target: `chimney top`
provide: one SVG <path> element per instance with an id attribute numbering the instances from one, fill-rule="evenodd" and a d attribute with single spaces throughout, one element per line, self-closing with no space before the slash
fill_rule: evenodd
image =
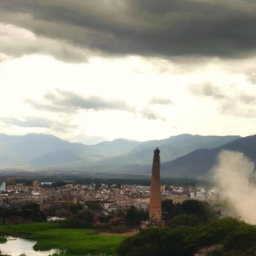
<path id="1" fill-rule="evenodd" d="M 153 164 L 154 163 L 160 163 L 160 151 L 158 147 L 154 150 Z"/>

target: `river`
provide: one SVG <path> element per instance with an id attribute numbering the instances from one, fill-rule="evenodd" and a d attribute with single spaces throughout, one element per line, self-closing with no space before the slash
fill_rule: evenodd
<path id="1" fill-rule="evenodd" d="M 8 241 L 4 244 L 0 244 L 0 249 L 3 254 L 7 254 L 13 256 L 18 256 L 22 254 L 24 254 L 27 256 L 47 256 L 56 253 L 60 253 L 60 251 L 56 249 L 54 249 L 47 251 L 35 251 L 33 248 L 33 247 L 36 243 L 36 241 L 31 241 L 24 239 L 21 238 L 7 237 Z"/>

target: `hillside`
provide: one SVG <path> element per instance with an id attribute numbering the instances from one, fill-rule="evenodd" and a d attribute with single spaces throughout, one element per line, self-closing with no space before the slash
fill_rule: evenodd
<path id="1" fill-rule="evenodd" d="M 194 151 L 198 149 L 211 149 L 218 146 L 223 145 L 228 142 L 236 140 L 239 136 L 204 136 L 184 134 L 182 135 L 175 136 L 167 139 L 150 141 L 140 143 L 139 145 L 127 154 L 111 158 L 104 159 L 87 165 L 87 170 L 91 171 L 110 172 L 130 173 L 135 174 L 135 173 L 139 174 L 143 173 L 150 174 L 151 170 L 151 166 L 153 154 L 153 150 L 157 147 L 159 147 L 161 152 L 161 163 L 168 162 L 182 156 Z"/>
<path id="2" fill-rule="evenodd" d="M 255 162 L 256 160 L 256 135 L 238 139 L 232 142 L 226 144 L 214 149 L 209 149 L 211 150 L 205 149 L 197 150 L 186 155 L 176 159 L 173 161 L 163 163 L 161 167 L 161 175 L 168 177 L 183 177 L 196 178 L 202 176 L 208 175 L 209 172 L 216 163 L 218 154 L 223 150 L 229 150 L 243 153 L 250 159 Z"/>
<path id="3" fill-rule="evenodd" d="M 139 142 L 120 139 L 115 140 L 111 142 L 104 142 L 94 145 L 86 145 L 79 143 L 72 143 L 60 139 L 52 135 L 42 134 L 27 134 L 23 136 L 9 136 L 4 134 L 0 134 L 0 164 L 3 166 L 17 166 L 21 167 L 30 165 L 35 166 L 47 166 L 53 164 L 62 164 L 75 162 L 79 160 L 89 162 L 97 161 L 105 158 L 125 154 L 135 147 L 136 147 Z M 53 160 L 53 154 L 57 154 L 60 156 L 56 156 L 59 160 L 55 163 Z M 64 152 L 69 151 L 72 156 L 68 157 Z M 61 157 L 61 152 L 63 152 L 63 156 Z"/>
<path id="4" fill-rule="evenodd" d="M 102 142 L 95 145 L 86 145 L 79 143 L 72 143 L 60 139 L 52 135 L 40 134 L 29 134 L 22 136 L 8 136 L 4 134 L 0 134 L 0 161 L 1 169 L 8 168 L 26 168 L 43 170 L 49 168 L 52 170 L 79 171 L 99 172 L 121 174 L 150 174 L 153 154 L 153 150 L 157 147 L 161 149 L 162 176 L 191 177 L 196 177 L 201 175 L 206 172 L 214 162 L 215 156 L 212 152 L 221 146 L 231 147 L 240 136 L 206 136 L 183 134 L 165 139 L 142 142 L 120 139 Z M 239 145 L 249 154 L 247 143 Z"/>

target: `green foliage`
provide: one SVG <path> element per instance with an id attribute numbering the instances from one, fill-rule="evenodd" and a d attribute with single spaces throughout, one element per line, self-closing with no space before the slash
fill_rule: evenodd
<path id="1" fill-rule="evenodd" d="M 86 229 L 90 228 L 93 228 L 93 224 L 85 220 L 69 219 L 61 221 L 58 222 L 60 228 L 69 228 L 73 229 L 75 228 L 79 229 L 88 228 Z"/>
<path id="2" fill-rule="evenodd" d="M 2 225 L 4 225 L 7 220 L 7 224 L 8 222 L 8 218 L 13 217 L 13 218 L 17 217 L 21 217 L 27 221 L 32 221 L 37 222 L 46 221 L 46 214 L 45 216 L 44 212 L 40 211 L 40 207 L 39 204 L 30 202 L 31 203 L 28 203 L 19 208 L 8 208 L 6 209 L 0 208 L 0 216 L 2 219 Z"/>
<path id="3" fill-rule="evenodd" d="M 154 228 L 141 230 L 136 236 L 125 239 L 116 250 L 118 256 L 136 256 L 147 254 L 152 256 L 171 255 L 180 256 L 178 255 L 187 256 L 192 256 L 200 248 L 220 244 L 224 245 L 221 249 L 217 249 L 209 254 L 212 256 L 234 256 L 238 255 L 243 256 L 248 256 L 255 255 L 256 247 L 256 226 L 252 226 L 236 219 L 232 218 L 225 218 L 223 219 L 213 220 L 204 224 L 199 225 L 192 227 L 184 226 L 180 226 L 169 228 Z M 187 216 L 183 215 L 185 220 L 188 220 Z"/>
<path id="4" fill-rule="evenodd" d="M 96 254 L 100 252 L 113 255 L 116 248 L 124 238 L 123 236 L 113 236 L 97 235 L 94 230 L 82 229 L 59 229 L 57 223 L 30 223 L 32 224 L 9 225 L 4 226 L 0 226 L 0 233 L 11 234 L 15 236 L 24 236 L 25 233 L 32 240 L 36 240 L 37 242 L 34 247 L 34 249 L 39 250 L 49 250 L 53 248 L 57 248 L 61 250 L 66 250 L 65 255 L 71 255 L 75 256 L 87 254 Z"/>
<path id="5" fill-rule="evenodd" d="M 182 225 L 191 226 L 195 226 L 200 224 L 205 223 L 210 220 L 218 217 L 211 209 L 209 204 L 205 202 L 203 202 L 196 200 L 186 200 L 183 202 L 174 204 L 172 200 L 170 199 L 166 199 L 168 200 L 162 201 L 161 207 L 162 205 L 162 212 L 167 212 L 167 217 L 171 218 L 170 226 L 175 227 Z"/>
<path id="6" fill-rule="evenodd" d="M 93 228 L 93 224 L 94 215 L 91 211 L 84 210 L 77 212 L 77 213 L 70 216 L 66 219 L 58 222 L 60 228 Z"/>
<path id="7" fill-rule="evenodd" d="M 101 186 L 101 183 L 96 183 L 95 186 L 95 190 L 99 190 Z"/>
<path id="8" fill-rule="evenodd" d="M 53 248 L 57 248 L 62 250 L 66 250 L 67 254 L 74 254 L 79 255 L 89 253 L 95 253 L 104 252 L 109 254 L 114 252 L 114 250 L 119 243 L 125 238 L 121 236 L 107 236 L 99 235 L 95 234 L 94 230 L 78 229 L 56 229 L 54 230 L 50 230 L 42 232 L 38 232 L 33 238 L 38 241 L 34 247 L 34 249 L 39 250 L 49 250 Z"/>
<path id="9" fill-rule="evenodd" d="M 186 200 L 181 204 L 182 208 L 182 212 L 186 214 L 191 214 L 196 216 L 205 222 L 211 219 L 212 215 L 212 213 L 209 209 L 209 204 L 205 202 L 202 202 L 198 200 Z"/>
<path id="10" fill-rule="evenodd" d="M 196 216 L 192 214 L 180 214 L 182 215 L 178 215 L 173 218 L 170 225 L 173 227 L 176 227 L 184 225 L 187 226 L 195 226 L 200 224 L 201 222 L 201 220 Z"/>
<path id="11" fill-rule="evenodd" d="M 162 212 L 167 212 L 170 216 L 173 215 L 175 206 L 172 199 L 169 199 L 162 201 L 161 205 L 162 209 Z"/>
<path id="12" fill-rule="evenodd" d="M 140 221 L 138 215 L 138 211 L 136 207 L 135 206 L 131 206 L 127 211 L 125 219 L 125 224 L 128 226 L 135 226 L 140 224 Z"/>
<path id="13" fill-rule="evenodd" d="M 185 240 L 187 234 L 191 232 L 189 228 L 181 227 L 176 229 L 158 228 L 152 228 L 140 231 L 136 236 L 127 238 L 118 246 L 116 251 L 117 255 L 124 256 L 136 256 L 145 255 L 158 256 L 173 255 L 177 256 L 190 255 L 195 251 L 195 246 L 189 246 L 184 243 L 184 238 Z"/>
<path id="14" fill-rule="evenodd" d="M 28 179 L 27 181 L 26 179 L 25 185 L 28 186 L 32 186 L 33 184 L 33 180 Z"/>
<path id="15" fill-rule="evenodd" d="M 225 240 L 224 249 L 225 251 L 234 250 L 239 250 L 243 252 L 243 255 L 254 255 L 256 250 L 256 229 L 254 226 L 250 226 L 250 225 L 245 224 L 243 225 L 242 225 L 233 232 L 229 234 Z"/>
<path id="16" fill-rule="evenodd" d="M 33 221 L 38 222 L 45 221 L 46 219 L 46 217 L 44 213 L 40 211 L 40 207 L 39 204 L 35 203 L 29 203 L 25 205 L 21 208 L 21 211 L 18 210 L 17 212 L 18 216 L 19 216 L 23 217 L 27 219 L 31 219 Z"/>
<path id="17" fill-rule="evenodd" d="M 7 242 L 7 239 L 4 237 L 0 237 L 0 244 L 3 244 Z"/>
<path id="18" fill-rule="evenodd" d="M 25 209 L 34 210 L 35 211 L 40 209 L 39 204 L 33 202 L 29 202 L 31 203 L 25 204 L 22 208 L 22 210 L 27 210 Z"/>
<path id="19" fill-rule="evenodd" d="M 32 223 L 13 225 L 6 225 L 0 226 L 0 233 L 9 234 L 17 234 L 17 235 L 26 233 L 30 234 L 31 233 L 36 233 L 42 231 L 49 230 L 53 230 L 57 228 L 59 228 L 58 227 L 57 223 L 51 222 L 43 222 L 41 223 Z"/>
<path id="20" fill-rule="evenodd" d="M 84 204 L 89 208 L 87 209 L 101 211 L 103 210 L 103 206 L 98 202 L 92 201 L 88 201 Z"/>
<path id="21" fill-rule="evenodd" d="M 90 211 L 84 210 L 76 214 L 74 218 L 78 220 L 84 220 L 90 223 L 92 223 L 94 218 L 94 214 Z"/>
<path id="22" fill-rule="evenodd" d="M 125 225 L 128 226 L 136 226 L 140 225 L 141 221 L 148 219 L 148 212 L 143 210 L 138 210 L 135 206 L 131 206 L 127 211 L 125 218 Z"/>
<path id="23" fill-rule="evenodd" d="M 117 184 L 117 186 L 119 186 L 118 184 L 134 185 L 135 184 L 141 185 L 150 186 L 151 182 L 150 178 L 146 178 L 140 179 L 137 178 L 138 175 L 134 175 L 133 178 L 124 179 L 118 178 L 94 178 L 93 181 L 95 183 L 103 183 L 108 185 Z M 164 178 L 163 181 L 166 184 L 178 186 L 192 185 L 195 186 L 197 181 L 192 179 L 186 178 Z M 74 180 L 75 185 L 76 184 L 91 184 L 92 182 L 92 178 L 86 178 L 82 176 L 78 176 L 78 175 L 74 176 L 70 175 L 71 176 L 66 176 L 66 179 Z M 57 182 L 59 183 L 55 183 L 51 186 L 56 187 L 60 187 L 66 184 L 65 182 Z"/>
<path id="24" fill-rule="evenodd" d="M 83 205 L 78 203 L 67 203 L 68 209 L 72 214 L 73 214 L 77 213 L 83 209 Z"/>
<path id="25" fill-rule="evenodd" d="M 188 242 L 191 242 L 198 245 L 199 247 L 203 247 L 215 244 L 222 244 L 231 232 L 233 232 L 237 229 L 244 225 L 248 225 L 244 223 L 239 221 L 239 220 L 229 217 L 225 218 L 211 221 L 204 225 L 201 225 L 197 227 L 195 227 L 195 233 L 188 236 L 187 238 Z"/>

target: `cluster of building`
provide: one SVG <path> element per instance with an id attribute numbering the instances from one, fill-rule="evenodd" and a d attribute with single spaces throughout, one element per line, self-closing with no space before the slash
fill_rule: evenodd
<path id="1" fill-rule="evenodd" d="M 115 211 L 124 211 L 133 205 L 138 209 L 149 210 L 149 221 L 153 223 L 161 223 L 162 216 L 161 207 L 161 201 L 167 199 L 172 199 L 174 203 L 183 201 L 189 198 L 193 198 L 201 200 L 205 200 L 210 195 L 216 193 L 213 191 L 207 191 L 204 189 L 197 189 L 193 186 L 183 187 L 179 187 L 160 185 L 160 150 L 157 148 L 154 152 L 152 171 L 151 186 L 133 185 L 122 184 L 120 187 L 115 184 L 110 185 L 104 184 L 97 185 L 93 183 L 85 185 L 71 183 L 58 187 L 52 186 L 53 182 L 42 182 L 34 181 L 31 187 L 21 183 L 19 183 L 8 185 L 8 179 L 0 185 L 0 206 L 4 207 L 8 207 L 13 204 L 23 202 L 35 202 L 39 203 L 42 210 L 50 207 L 59 203 L 70 202 L 84 204 L 88 201 L 97 201 L 101 203 L 106 214 Z"/>
<path id="2" fill-rule="evenodd" d="M 109 211 L 126 209 L 133 205 L 139 209 L 147 210 L 148 206 L 150 191 L 150 186 L 128 185 L 123 185 L 119 189 L 115 183 L 110 186 L 106 184 L 101 184 L 101 186 L 96 188 L 94 183 L 86 185 L 74 184 L 67 184 L 57 188 L 50 185 L 50 182 L 46 187 L 44 183 L 40 183 L 35 181 L 31 187 L 20 183 L 13 185 L 9 185 L 4 182 L 2 184 L 2 188 L 0 192 L 0 205 L 5 205 L 6 206 L 21 202 L 35 202 L 39 203 L 42 209 L 47 208 L 54 204 L 58 203 L 69 202 L 85 204 L 88 201 L 97 201 L 101 203 L 105 210 Z"/>
<path id="3" fill-rule="evenodd" d="M 101 203 L 106 213 L 111 211 L 124 210 L 128 209 L 132 205 L 138 209 L 142 209 L 145 211 L 149 209 L 150 201 L 150 186 L 134 185 L 130 185 L 122 184 L 121 188 L 114 184 L 110 185 L 104 184 L 97 186 L 93 183 L 85 185 L 77 184 L 67 184 L 60 187 L 53 187 L 51 182 L 41 182 L 35 181 L 32 186 L 29 186 L 19 183 L 12 185 L 8 185 L 4 181 L 0 187 L 0 206 L 8 207 L 10 205 L 22 202 L 36 202 L 40 204 L 41 209 L 49 208 L 50 206 L 58 203 L 69 202 L 85 204 L 88 201 L 96 201 Z M 189 198 L 195 198 L 203 200 L 209 195 L 209 191 L 202 189 L 199 190 L 192 186 L 186 187 L 178 187 L 161 185 L 163 186 L 159 186 L 158 204 L 161 208 L 161 201 L 167 199 L 171 199 L 175 202 L 181 202 Z"/>

